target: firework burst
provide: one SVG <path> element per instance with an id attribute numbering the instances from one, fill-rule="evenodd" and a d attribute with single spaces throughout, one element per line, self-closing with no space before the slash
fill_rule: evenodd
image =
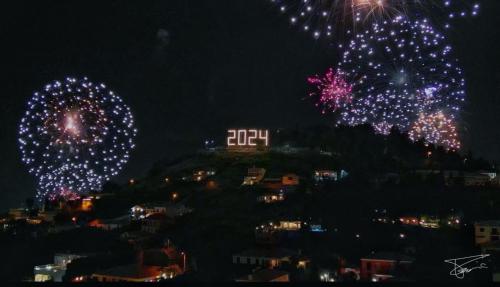
<path id="1" fill-rule="evenodd" d="M 391 20 L 397 17 L 404 16 L 413 20 L 420 20 L 427 17 L 436 23 L 443 23 L 444 27 L 448 27 L 451 20 L 458 18 L 477 15 L 481 6 L 477 3 L 470 4 L 470 2 L 463 0 L 270 0 L 273 4 L 277 5 L 282 13 L 286 13 L 289 17 L 291 24 L 301 26 L 302 30 L 312 34 L 313 38 L 330 37 L 351 30 L 358 30 L 366 25 L 387 20 Z"/>
<path id="2" fill-rule="evenodd" d="M 462 71 L 456 60 L 451 55 L 451 48 L 446 42 L 445 36 L 434 30 L 427 21 L 412 21 L 401 17 L 379 24 L 373 24 L 371 28 L 362 33 L 357 34 L 347 45 L 340 45 L 343 57 L 337 67 L 337 73 L 345 76 L 345 81 L 352 85 L 352 101 L 339 111 L 340 115 L 337 123 L 352 126 L 368 123 L 374 126 L 378 133 L 387 134 L 393 126 L 402 131 L 407 131 L 420 113 L 430 114 L 438 111 L 443 111 L 453 118 L 457 117 L 465 98 L 465 81 L 462 75 Z"/>
<path id="3" fill-rule="evenodd" d="M 421 114 L 417 121 L 413 125 L 409 132 L 409 136 L 411 140 L 415 141 L 423 139 L 427 143 L 434 144 L 438 146 L 442 146 L 448 150 L 460 150 L 461 145 L 454 121 L 446 116 L 443 112 L 438 112 L 430 115 Z"/>
<path id="4" fill-rule="evenodd" d="M 38 178 L 38 198 L 54 198 L 60 195 L 65 197 L 69 194 L 79 194 L 100 190 L 104 182 L 117 175 L 129 158 L 129 152 L 134 146 L 133 140 L 137 132 L 134 126 L 134 121 L 129 107 L 123 103 L 122 99 L 106 88 L 104 84 L 95 85 L 87 79 L 68 78 L 61 82 L 57 81 L 45 86 L 41 92 L 36 92 L 28 103 L 26 112 L 21 121 L 19 132 L 19 142 L 22 155 L 22 161 L 29 167 L 29 172 Z"/>
<path id="5" fill-rule="evenodd" d="M 317 106 L 321 106 L 324 114 L 328 111 L 335 111 L 343 108 L 353 100 L 351 95 L 352 89 L 351 85 L 347 83 L 343 75 L 330 68 L 324 76 L 318 76 L 318 75 L 308 78 L 309 83 L 315 86 L 315 91 L 310 93 L 309 96 L 317 99 Z"/>

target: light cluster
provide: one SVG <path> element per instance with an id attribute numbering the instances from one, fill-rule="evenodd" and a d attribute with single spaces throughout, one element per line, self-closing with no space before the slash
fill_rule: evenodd
<path id="1" fill-rule="evenodd" d="M 94 84 L 86 78 L 81 79 L 67 78 L 63 81 L 55 81 L 45 86 L 43 90 L 35 93 L 28 103 L 27 108 L 19 128 L 19 142 L 22 155 L 22 161 L 29 167 L 29 172 L 38 178 L 38 192 L 37 197 L 41 199 L 46 198 L 53 199 L 59 196 L 66 198 L 93 191 L 99 191 L 104 183 L 118 174 L 128 160 L 130 151 L 134 148 L 134 141 L 137 131 L 134 127 L 134 121 L 129 107 L 123 103 L 122 99 L 111 91 L 103 84 Z"/>
<path id="2" fill-rule="evenodd" d="M 413 125 L 409 132 L 409 136 L 411 140 L 415 141 L 423 139 L 428 143 L 434 144 L 440 146 L 442 146 L 448 150 L 459 150 L 461 146 L 456 126 L 453 119 L 449 118 L 442 112 L 439 112 L 427 115 L 425 114 L 421 114 L 418 120 Z"/>
<path id="3" fill-rule="evenodd" d="M 448 28 L 450 20 L 457 18 L 477 15 L 481 6 L 477 2 L 471 3 L 465 0 L 269 0 L 274 4 L 278 6 L 281 12 L 287 14 L 292 25 L 300 25 L 301 29 L 311 34 L 315 38 L 335 36 L 349 30 L 362 30 L 365 25 L 370 25 L 375 22 L 379 22 L 404 16 L 412 20 L 420 20 L 424 18 L 430 19 L 437 24 L 441 23 Z"/>
<path id="4" fill-rule="evenodd" d="M 371 28 L 355 35 L 347 45 L 340 45 L 342 57 L 337 66 L 337 74 L 343 74 L 346 80 L 352 87 L 352 101 L 339 111 L 338 124 L 353 126 L 369 123 L 374 126 L 377 132 L 387 135 L 392 127 L 396 127 L 402 131 L 407 131 L 421 113 L 429 114 L 438 111 L 446 112 L 452 118 L 459 114 L 462 105 L 465 100 L 465 81 L 463 77 L 461 68 L 451 54 L 451 48 L 446 42 L 444 35 L 438 32 L 426 21 L 411 21 L 401 17 L 378 24 L 373 24 Z"/>
<path id="5" fill-rule="evenodd" d="M 352 101 L 352 86 L 346 82 L 344 75 L 335 71 L 333 68 L 330 68 L 327 73 L 323 76 L 316 75 L 308 78 L 309 83 L 315 86 L 315 91 L 311 92 L 309 96 L 317 99 L 316 105 L 322 107 L 323 113 L 330 111 L 335 111 L 343 108 Z"/>

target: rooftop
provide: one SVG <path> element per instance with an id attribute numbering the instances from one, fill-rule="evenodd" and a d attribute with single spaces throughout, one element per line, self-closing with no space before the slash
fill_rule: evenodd
<path id="1" fill-rule="evenodd" d="M 159 276 L 160 274 L 159 268 L 155 267 L 146 266 L 142 266 L 137 264 L 130 264 L 132 265 L 127 265 L 115 267 L 103 271 L 97 272 L 93 275 L 101 276 L 118 277 L 124 278 L 143 279 L 147 279 Z"/>
<path id="2" fill-rule="evenodd" d="M 296 252 L 293 251 L 288 249 L 280 248 L 275 248 L 267 249 L 261 248 L 258 248 L 254 249 L 249 249 L 235 254 L 235 256 L 255 257 L 272 258 L 281 258 L 288 257 L 296 255 Z"/>
<path id="3" fill-rule="evenodd" d="M 284 271 L 278 270 L 267 269 L 263 269 L 255 272 L 249 275 L 238 278 L 236 281 L 241 281 L 262 282 L 269 282 L 273 281 L 278 278 L 284 276 L 289 275 L 289 273 Z"/>
<path id="4" fill-rule="evenodd" d="M 363 260 L 374 260 L 389 261 L 408 262 L 412 262 L 416 260 L 414 258 L 403 254 L 388 252 L 378 252 L 371 254 L 360 259 Z"/>
<path id="5" fill-rule="evenodd" d="M 488 220 L 484 221 L 480 221 L 475 223 L 475 225 L 482 226 L 491 226 L 500 227 L 500 220 Z"/>

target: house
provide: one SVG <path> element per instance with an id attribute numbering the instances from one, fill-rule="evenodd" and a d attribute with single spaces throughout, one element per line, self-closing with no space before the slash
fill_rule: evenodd
<path id="1" fill-rule="evenodd" d="M 266 178 L 261 181 L 261 183 L 262 187 L 272 190 L 280 190 L 283 188 L 282 179 L 283 178 Z"/>
<path id="2" fill-rule="evenodd" d="M 264 224 L 260 225 L 255 228 L 255 238 L 257 243 L 264 244 L 274 244 L 280 242 L 284 238 L 292 238 L 297 237 L 302 228 L 306 223 L 299 221 L 291 221 L 281 220 L 283 221 L 273 222 L 271 221 Z"/>
<path id="3" fill-rule="evenodd" d="M 377 252 L 369 255 L 365 257 L 361 258 L 360 276 L 362 280 L 368 280 L 376 282 L 389 280 L 397 277 L 409 275 L 408 274 L 415 259 L 409 256 L 395 253 L 383 252 Z"/>
<path id="4" fill-rule="evenodd" d="M 151 238 L 152 234 L 148 232 L 140 231 L 127 231 L 129 232 L 125 232 L 120 235 L 120 239 L 126 241 L 131 244 L 141 244 L 147 241 Z"/>
<path id="5" fill-rule="evenodd" d="M 173 278 L 171 274 L 167 272 L 163 272 L 162 268 L 155 267 L 149 266 L 144 266 L 136 264 L 132 264 L 128 265 L 115 267 L 99 272 L 92 274 L 91 278 L 96 281 L 101 282 L 157 282 L 163 279 Z"/>
<path id="6" fill-rule="evenodd" d="M 268 224 L 264 224 L 255 228 L 255 237 L 256 243 L 261 244 L 275 244 L 281 241 L 283 235 L 281 231 L 276 229 L 275 225 Z"/>
<path id="7" fill-rule="evenodd" d="M 39 265 L 34 267 L 34 281 L 37 282 L 46 282 L 50 281 L 55 282 L 62 282 L 64 276 L 66 272 L 66 268 L 64 267 L 53 264 L 49 264 L 45 265 Z"/>
<path id="8" fill-rule="evenodd" d="M 52 223 L 53 222 L 55 217 L 58 213 L 59 212 L 55 210 L 53 211 L 41 210 L 43 211 L 39 211 L 37 217 L 42 220 L 46 222 Z"/>
<path id="9" fill-rule="evenodd" d="M 257 202 L 265 203 L 268 204 L 273 203 L 280 202 L 285 200 L 285 196 L 284 193 L 280 192 L 269 192 L 271 193 L 266 193 L 257 197 Z"/>
<path id="10" fill-rule="evenodd" d="M 299 176 L 295 174 L 291 173 L 290 174 L 286 174 L 282 176 L 282 185 L 286 187 L 287 186 L 298 186 L 300 182 Z"/>
<path id="11" fill-rule="evenodd" d="M 495 185 L 499 182 L 496 181 L 496 174 L 485 172 L 466 172 L 464 175 L 464 185 L 467 186 L 472 186 L 474 187 L 485 186 Z"/>
<path id="12" fill-rule="evenodd" d="M 216 173 L 217 172 L 213 169 L 208 169 L 206 170 L 196 170 L 193 172 L 192 179 L 194 181 L 200 182 L 207 178 L 215 175 Z"/>
<path id="13" fill-rule="evenodd" d="M 130 217 L 127 215 L 112 219 L 96 219 L 89 222 L 88 225 L 90 227 L 96 228 L 108 231 L 119 229 L 129 224 L 130 222 Z"/>
<path id="14" fill-rule="evenodd" d="M 193 210 L 189 208 L 182 204 L 177 203 L 163 202 L 159 202 L 157 203 L 149 203 L 138 205 L 132 207 L 130 213 L 132 220 L 141 220 L 152 214 L 159 213 L 164 214 L 169 217 L 173 218 L 180 217 L 192 212 Z"/>
<path id="15" fill-rule="evenodd" d="M 293 220 L 281 220 L 283 221 L 279 221 L 279 223 L 276 228 L 279 230 L 286 231 L 299 231 L 303 228 L 301 227 L 305 224 L 301 221 Z"/>
<path id="16" fill-rule="evenodd" d="M 13 220 L 24 220 L 28 218 L 29 217 L 28 210 L 25 208 L 12 208 L 14 209 L 10 209 L 8 213 L 9 218 Z"/>
<path id="17" fill-rule="evenodd" d="M 266 169 L 262 168 L 257 168 L 253 167 L 248 169 L 247 176 L 244 177 L 244 180 L 242 185 L 247 185 L 249 186 L 254 185 L 260 183 L 263 179 L 265 175 L 266 171 Z"/>
<path id="18" fill-rule="evenodd" d="M 426 228 L 435 229 L 440 228 L 440 218 L 436 216 L 421 216 L 420 221 L 419 223 L 421 227 Z"/>
<path id="19" fill-rule="evenodd" d="M 138 251 L 137 262 L 133 264 L 115 267 L 92 274 L 91 278 L 99 282 L 156 282 L 173 278 L 184 273 L 186 259 L 184 253 L 179 253 L 174 248 L 166 247 L 165 248 L 145 250 Z"/>
<path id="20" fill-rule="evenodd" d="M 404 225 L 415 226 L 419 226 L 420 222 L 420 218 L 417 216 L 403 216 L 399 218 L 399 221 Z"/>
<path id="21" fill-rule="evenodd" d="M 491 220 L 489 221 L 476 222 L 474 225 L 475 235 L 475 245 L 482 245 L 486 244 L 493 243 L 500 241 L 500 220 Z"/>
<path id="22" fill-rule="evenodd" d="M 173 224 L 173 219 L 165 214 L 163 213 L 153 213 L 145 217 L 142 223 L 141 227 L 141 231 L 147 232 L 150 233 L 156 233 L 161 230 L 167 227 L 169 224 Z"/>
<path id="23" fill-rule="evenodd" d="M 332 170 L 316 170 L 315 172 L 314 170 L 313 177 L 314 181 L 318 183 L 320 182 L 329 181 L 337 181 L 338 179 L 337 172 Z"/>
<path id="24" fill-rule="evenodd" d="M 56 282 L 61 282 L 66 272 L 67 265 L 76 259 L 80 258 L 85 257 L 85 255 L 69 254 L 65 254 L 59 253 L 54 255 L 54 264 L 40 265 L 34 267 L 34 282 L 45 282 L 49 281 Z"/>
<path id="25" fill-rule="evenodd" d="M 262 269 L 257 271 L 256 271 L 251 274 L 235 279 L 236 282 L 288 282 L 290 281 L 289 277 L 289 273 L 284 271 L 269 269 Z"/>
<path id="26" fill-rule="evenodd" d="M 282 248 L 273 248 L 269 249 L 252 249 L 243 251 L 239 253 L 233 255 L 233 264 L 253 265 L 257 265 L 262 266 L 268 268 L 275 268 L 280 266 L 286 263 L 291 263 L 293 257 L 296 253 L 290 250 Z"/>
<path id="27" fill-rule="evenodd" d="M 81 204 L 81 210 L 84 211 L 91 211 L 93 208 L 93 197 L 85 197 L 87 198 L 83 198 Z"/>

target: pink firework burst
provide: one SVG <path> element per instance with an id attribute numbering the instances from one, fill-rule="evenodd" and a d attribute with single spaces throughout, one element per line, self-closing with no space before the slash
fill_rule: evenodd
<path id="1" fill-rule="evenodd" d="M 316 90 L 309 93 L 309 96 L 317 99 L 316 106 L 321 106 L 323 113 L 330 112 L 334 112 L 344 107 L 352 101 L 352 85 L 347 82 L 342 72 L 336 71 L 331 67 L 324 76 L 316 75 L 308 78 L 307 82 L 315 86 Z"/>

